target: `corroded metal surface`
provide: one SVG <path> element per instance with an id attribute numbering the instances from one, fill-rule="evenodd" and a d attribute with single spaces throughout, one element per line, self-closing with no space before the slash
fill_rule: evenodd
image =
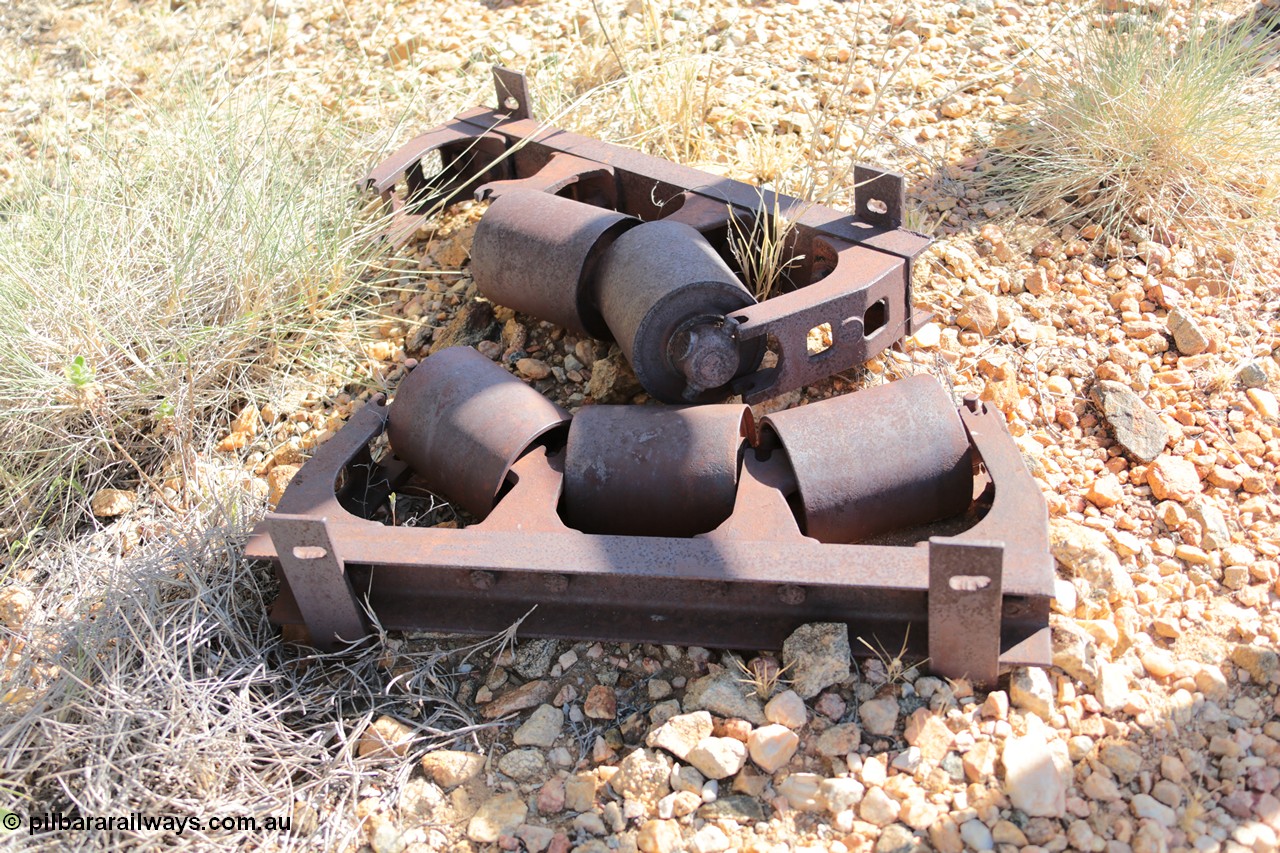
<path id="1" fill-rule="evenodd" d="M 1045 503 L 998 414 L 970 396 L 958 412 L 936 381 L 922 377 L 768 416 L 759 436 L 745 407 L 588 407 L 574 418 L 474 351 L 453 349 L 432 355 L 404 381 L 391 407 L 377 397 L 309 461 L 249 541 L 248 555 L 276 562 L 282 590 L 271 612 L 276 623 L 305 625 L 315 643 L 329 648 L 362 629 L 366 604 L 384 628 L 494 634 L 523 616 L 522 630 L 534 635 L 771 648 L 806 621 L 844 621 L 854 635 L 929 661 L 934 673 L 989 684 L 1008 666 L 1051 663 L 1048 618 L 1053 582 Z M 366 180 L 397 212 L 399 235 L 440 203 L 467 192 L 492 200 L 472 250 L 480 289 L 502 303 L 594 335 L 616 337 L 652 394 L 664 400 L 767 399 L 865 361 L 913 330 L 910 262 L 930 241 L 902 228 L 902 177 L 858 165 L 854 216 L 764 191 L 536 123 L 522 76 L 498 70 L 499 107 L 470 111 L 404 146 Z M 755 305 L 736 277 L 727 244 L 729 230 L 768 214 L 792 222 L 781 261 L 788 274 L 780 293 Z M 391 498 L 425 490 L 447 497 L 482 520 L 462 529 L 396 526 Z M 829 325 L 833 344 L 821 353 L 808 352 L 809 331 Z M 394 453 L 376 462 L 373 449 L 385 429 Z M 438 151 L 441 165 L 428 179 L 421 164 Z M 761 367 L 766 345 L 778 358 Z"/>
<path id="2" fill-rule="evenodd" d="M 790 461 L 798 486 L 804 532 L 825 543 L 861 542 L 888 532 L 917 526 L 963 513 L 973 497 L 973 468 L 969 441 L 959 416 L 941 386 L 930 376 L 918 375 L 879 387 L 768 415 L 761 428 L 776 434 Z"/>
<path id="3" fill-rule="evenodd" d="M 724 318 L 756 302 L 702 235 L 690 225 L 664 220 L 642 224 L 619 237 L 602 259 L 598 276 L 600 310 L 642 385 L 655 398 L 674 403 L 722 399 L 729 395 L 728 385 L 737 375 L 754 370 L 763 355 L 763 346 L 739 347 L 734 323 Z"/>
<path id="4" fill-rule="evenodd" d="M 548 320 L 579 333 L 610 340 L 610 333 L 595 304 L 589 285 L 601 253 L 623 232 L 640 222 L 635 218 L 534 190 L 517 189 L 504 192 L 494 201 L 477 226 L 472 248 L 472 274 L 479 292 L 496 303 Z"/>
<path id="5" fill-rule="evenodd" d="M 566 447 L 564 486 L 564 516 L 571 526 L 584 532 L 622 535 L 684 537 L 709 532 L 728 518 L 734 507 L 740 458 L 751 431 L 751 409 L 741 405 L 716 405 L 695 407 L 595 406 L 585 408 L 573 418 Z"/>
<path id="6" fill-rule="evenodd" d="M 732 267 L 726 236 L 732 222 L 749 223 L 766 213 L 789 221 L 785 257 L 780 259 L 788 280 L 779 293 L 759 303 L 728 307 L 722 315 L 717 304 L 700 312 L 714 318 L 692 337 L 700 341 L 682 358 L 668 354 L 666 342 L 646 339 L 629 353 L 641 382 L 666 383 L 647 390 L 662 399 L 710 401 L 740 393 L 748 404 L 766 400 L 862 363 L 912 332 L 921 319 L 911 305 L 911 261 L 930 244 L 930 239 L 902 228 L 903 182 L 902 176 L 863 165 L 855 166 L 855 215 L 764 190 L 541 124 L 527 116 L 528 93 L 519 74 L 498 70 L 498 108 L 470 110 L 409 143 L 370 173 L 367 183 L 400 212 L 397 234 L 410 233 L 430 206 L 469 192 L 497 198 L 520 188 L 561 195 L 647 221 L 668 218 L 691 226 L 706 236 L 724 263 Z M 811 357 L 807 349 L 808 331 L 825 324 L 832 326 L 833 346 Z M 445 167 L 430 189 L 422 185 L 420 161 L 438 149 Z M 568 290 L 551 309 L 582 305 L 574 299 L 579 280 L 565 274 L 562 286 Z M 771 340 L 776 349 L 777 364 L 760 369 L 758 355 Z M 741 367 L 729 383 L 711 388 L 732 363 L 731 343 Z M 695 381 L 672 392 L 671 372 Z M 557 322 L 574 318 L 575 312 L 559 310 L 555 316 L 539 315 Z M 401 179 L 409 183 L 403 197 L 392 192 Z M 620 342 L 636 336 L 612 330 Z M 608 335 L 607 329 L 593 328 L 591 334 Z M 545 287 L 533 306 L 547 299 Z"/>
<path id="7" fill-rule="evenodd" d="M 731 514 L 703 536 L 645 536 L 587 533 L 571 528 L 561 516 L 565 476 L 564 449 L 535 445 L 512 463 L 504 481 L 512 484 L 483 522 L 463 529 L 399 527 L 371 521 L 388 495 L 413 483 L 440 483 L 433 460 L 372 462 L 368 448 L 398 412 L 399 398 L 390 408 L 377 399 L 361 410 L 296 476 L 280 503 L 284 517 L 267 516 L 246 548 L 251 557 L 276 561 L 282 586 L 271 616 L 279 624 L 306 625 L 316 643 L 325 643 L 354 612 L 351 597 L 356 589 L 387 630 L 448 630 L 482 635 L 502 630 L 537 605 L 521 627 L 531 635 L 700 644 L 734 648 L 775 648 L 799 625 L 813 621 L 844 621 L 853 634 L 895 649 L 906 641 L 909 656 L 932 658 L 933 672 L 987 683 L 993 673 L 1013 665 L 1047 665 L 1051 658 L 1047 615 L 1054 588 L 1045 505 L 998 413 L 969 398 L 959 412 L 971 459 L 967 509 L 947 524 L 947 536 L 932 528 L 916 529 L 899 544 L 830 544 L 802 534 L 789 499 L 801 481 L 786 450 L 765 440 L 744 452 Z M 306 543 L 325 542 L 339 563 L 316 563 L 303 575 L 282 550 L 295 547 L 298 516 L 310 521 Z M 835 430 L 887 434 L 892 419 L 881 410 L 863 412 L 858 422 L 839 420 Z M 794 411 L 798 417 L 808 411 L 829 428 L 833 423 L 814 404 Z M 488 423 L 499 430 L 504 410 L 499 402 Z M 913 406 L 928 398 L 918 389 L 903 397 Z M 294 592 L 298 583 L 324 587 Z M 504 372 L 487 361 L 483 373 Z M 898 461 L 881 453 L 885 467 Z"/>
<path id="8" fill-rule="evenodd" d="M 488 516 L 514 462 L 544 435 L 568 423 L 569 414 L 471 348 L 451 347 L 427 357 L 401 384 L 392 408 L 388 430 L 390 444 L 396 455 L 421 476 L 430 490 L 456 503 L 478 518 Z"/>

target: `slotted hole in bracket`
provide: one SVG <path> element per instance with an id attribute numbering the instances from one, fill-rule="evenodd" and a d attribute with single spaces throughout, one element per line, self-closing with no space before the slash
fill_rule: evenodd
<path id="1" fill-rule="evenodd" d="M 953 590 L 959 592 L 973 592 L 985 589 L 991 584 L 991 577 L 980 575 L 955 575 L 948 579 L 949 587 Z"/>
<path id="2" fill-rule="evenodd" d="M 863 325 L 865 337 L 870 337 L 886 326 L 888 321 L 887 300 L 882 298 L 870 306 L 864 314 Z"/>
<path id="3" fill-rule="evenodd" d="M 867 208 L 873 213 L 880 215 L 884 215 L 888 213 L 888 206 L 883 200 L 876 198 L 870 198 L 867 203 Z"/>
<path id="4" fill-rule="evenodd" d="M 833 343 L 833 332 L 831 323 L 827 322 L 814 327 L 807 333 L 807 352 L 810 358 L 820 355 L 830 349 Z"/>
<path id="5" fill-rule="evenodd" d="M 296 559 L 303 560 L 315 560 L 324 558 L 329 554 L 325 548 L 318 546 L 295 546 L 292 550 L 293 555 Z"/>

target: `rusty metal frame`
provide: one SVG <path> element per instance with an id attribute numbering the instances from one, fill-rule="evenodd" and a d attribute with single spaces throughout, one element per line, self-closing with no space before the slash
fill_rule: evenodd
<path id="1" fill-rule="evenodd" d="M 895 649 L 906 642 L 908 654 L 942 675 L 991 684 L 1000 670 L 1015 665 L 1047 665 L 1052 661 L 1048 620 L 1054 573 L 1048 546 L 1047 507 L 998 414 L 970 396 L 959 410 L 975 459 L 975 507 L 983 508 L 961 533 L 918 537 L 903 544 L 828 545 L 802 535 L 784 496 L 789 467 L 751 452 L 745 457 L 733 514 L 712 533 L 686 538 L 587 535 L 567 527 L 556 512 L 563 481 L 562 453 L 538 446 L 512 467 L 515 483 L 483 522 L 461 529 L 391 526 L 370 519 L 393 492 L 407 486 L 414 475 L 402 462 L 373 463 L 369 446 L 387 428 L 388 408 L 380 396 L 361 409 L 298 473 L 273 513 L 257 526 L 246 548 L 249 557 L 275 562 L 281 587 L 270 616 L 276 624 L 305 626 L 315 646 L 331 649 L 352 638 L 354 614 L 369 610 L 385 629 L 499 633 L 536 605 L 521 630 L 535 636 L 694 644 L 728 648 L 777 648 L 796 627 L 811 621 L 845 621 L 853 634 Z"/>
<path id="2" fill-rule="evenodd" d="M 524 75 L 507 69 L 494 68 L 497 109 L 474 108 L 413 139 L 368 173 L 361 185 L 383 196 L 395 214 L 386 234 L 392 241 L 407 239 L 438 205 L 472 195 L 484 199 L 516 186 L 559 194 L 647 220 L 669 218 L 695 226 L 726 256 L 729 222 L 779 214 L 795 224 L 788 235 L 790 289 L 734 314 L 740 340 L 764 342 L 776 349 L 777 364 L 739 377 L 730 387 L 750 404 L 768 399 L 860 364 L 912 333 L 927 316 L 912 309 L 911 261 L 930 245 L 930 238 L 901 227 L 906 194 L 902 175 L 859 164 L 854 170 L 855 214 L 851 214 L 710 174 L 543 124 L 532 118 Z M 830 323 L 832 346 L 812 357 L 808 352 L 809 331 Z M 437 151 L 444 169 L 431 186 L 422 173 L 422 160 Z"/>

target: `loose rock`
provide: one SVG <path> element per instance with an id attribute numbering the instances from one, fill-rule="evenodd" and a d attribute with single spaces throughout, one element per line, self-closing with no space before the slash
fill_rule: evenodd
<path id="1" fill-rule="evenodd" d="M 514 733 L 513 742 L 520 746 L 536 746 L 546 748 L 551 747 L 559 735 L 564 721 L 563 712 L 551 705 L 543 704 L 538 707 L 524 724 Z"/>
<path id="2" fill-rule="evenodd" d="M 850 663 L 851 657 L 847 626 L 843 623 L 812 623 L 800 627 L 783 642 L 783 661 L 790 674 L 792 688 L 801 698 L 808 699 L 814 697 L 826 687 L 845 680 L 851 675 Z"/>
<path id="3" fill-rule="evenodd" d="M 613 688 L 605 685 L 596 685 L 591 688 L 583 705 L 583 712 L 588 718 L 607 720 L 615 719 L 617 715 L 617 699 Z"/>
<path id="4" fill-rule="evenodd" d="M 860 817 L 867 822 L 883 827 L 895 821 L 901 810 L 900 804 L 891 798 L 879 787 L 874 787 L 869 789 L 861 801 L 858 812 Z"/>
<path id="5" fill-rule="evenodd" d="M 446 750 L 439 750 L 424 755 L 420 763 L 424 773 L 438 785 L 446 790 L 465 783 L 479 775 L 482 771 L 486 760 L 483 754 Z"/>
<path id="6" fill-rule="evenodd" d="M 554 691 L 554 684 L 540 680 L 531 682 L 504 693 L 483 707 L 480 713 L 487 719 L 495 719 L 542 704 L 551 699 Z"/>
<path id="7" fill-rule="evenodd" d="M 783 725 L 773 724 L 758 728 L 752 731 L 748 738 L 747 745 L 751 759 L 755 764 L 768 773 L 773 773 L 785 766 L 798 749 L 799 737 L 792 731 Z"/>
<path id="8" fill-rule="evenodd" d="M 1109 601 L 1125 600 L 1133 595 L 1133 582 L 1129 575 L 1122 567 L 1116 554 L 1109 546 L 1106 536 L 1100 532 L 1065 519 L 1053 519 L 1050 523 L 1050 543 L 1053 556 L 1075 576 L 1084 578 L 1095 589 L 1105 594 Z"/>
<path id="9" fill-rule="evenodd" d="M 801 811 L 820 811 L 825 807 L 819 796 L 819 791 L 823 778 L 817 774 L 809 773 L 792 773 L 778 787 L 779 793 L 786 798 L 788 803 L 791 807 Z"/>
<path id="10" fill-rule="evenodd" d="M 683 761 L 698 744 L 711 735 L 713 726 L 711 715 L 706 710 L 692 713 L 673 716 L 648 735 L 645 742 L 648 746 L 664 749 Z"/>
<path id="11" fill-rule="evenodd" d="M 1142 462 L 1151 462 L 1163 451 L 1169 439 L 1168 431 L 1154 411 L 1148 406 L 1128 387 L 1115 381 L 1103 380 L 1095 384 L 1091 395 L 1113 432 L 1118 443 L 1135 458 Z"/>
<path id="12" fill-rule="evenodd" d="M 756 725 L 768 724 L 758 699 L 746 695 L 744 687 L 729 670 L 721 670 L 698 679 L 689 685 L 683 703 L 686 710 L 706 710 L 722 716 L 745 719 Z"/>
<path id="13" fill-rule="evenodd" d="M 1209 347 L 1209 341 L 1192 316 L 1182 310 L 1175 308 L 1169 312 L 1167 320 L 1169 330 L 1173 334 L 1176 346 L 1182 354 L 1191 356 L 1199 354 Z"/>
<path id="14" fill-rule="evenodd" d="M 864 729 L 872 734 L 884 736 L 892 735 L 897 722 L 899 707 L 897 700 L 890 696 L 865 702 L 859 707 L 859 718 Z"/>
<path id="15" fill-rule="evenodd" d="M 772 723 L 780 724 L 792 729 L 798 729 L 804 726 L 807 721 L 807 710 L 804 702 L 794 690 L 788 690 L 775 696 L 765 705 L 764 710 L 765 717 Z"/>
<path id="16" fill-rule="evenodd" d="M 1201 486 L 1198 474 L 1193 463 L 1183 458 L 1166 454 L 1155 459 L 1147 469 L 1147 482 L 1157 500 L 1175 500 L 1181 502 L 1189 501 L 1201 492 Z"/>
<path id="17" fill-rule="evenodd" d="M 1008 738 L 1001 757 L 1005 770 L 1005 791 L 1015 807 L 1032 816 L 1059 817 L 1065 815 L 1067 787 L 1069 783 L 1070 763 L 1063 744 L 1060 756 L 1058 749 L 1051 749 L 1046 740 L 1048 731 L 1035 717 L 1029 717 L 1026 736 Z"/>
<path id="18" fill-rule="evenodd" d="M 1019 667 L 1013 671 L 1010 682 L 1010 698 L 1014 706 L 1035 714 L 1046 721 L 1052 716 L 1054 709 L 1054 690 L 1046 672 L 1038 667 Z"/>
<path id="19" fill-rule="evenodd" d="M 647 749 L 637 749 L 629 754 L 619 763 L 617 772 L 610 781 L 610 786 L 621 798 L 638 800 L 656 806 L 657 801 L 668 793 L 672 762 L 664 754 Z"/>
<path id="20" fill-rule="evenodd" d="M 721 779 L 734 775 L 742 768 L 747 756 L 747 745 L 733 738 L 715 737 L 707 737 L 698 743 L 687 755 L 685 759 L 705 776 L 711 779 Z"/>
<path id="21" fill-rule="evenodd" d="M 95 494 L 91 502 L 91 509 L 95 517 L 108 518 L 120 516 L 132 510 L 137 500 L 137 493 L 131 490 L 103 489 Z"/>
<path id="22" fill-rule="evenodd" d="M 498 762 L 498 770 L 507 776 L 520 782 L 528 782 L 544 779 L 548 771 L 546 760 L 542 752 L 538 749 L 526 748 L 511 751 L 503 755 Z"/>
<path id="23" fill-rule="evenodd" d="M 357 752 L 360 757 L 374 757 L 385 758 L 394 756 L 401 757 L 406 756 L 413 741 L 413 730 L 400 721 L 388 716 L 382 716 L 372 723 L 362 734 L 357 744 Z"/>
<path id="24" fill-rule="evenodd" d="M 527 814 L 527 807 L 520 793 L 513 792 L 494 797 L 482 804 L 467 825 L 467 837 L 473 841 L 481 843 L 495 842 L 502 836 L 511 834 L 517 827 L 523 823 Z"/>

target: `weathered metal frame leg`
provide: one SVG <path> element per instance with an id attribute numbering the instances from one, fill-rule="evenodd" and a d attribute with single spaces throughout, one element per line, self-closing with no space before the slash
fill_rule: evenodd
<path id="1" fill-rule="evenodd" d="M 334 651 L 344 643 L 356 640 L 366 635 L 368 630 L 345 568 L 344 562 L 336 553 L 326 518 L 314 518 L 301 515 L 276 514 L 271 517 L 270 534 L 286 579 L 296 599 L 314 646 L 324 651 Z"/>
<path id="2" fill-rule="evenodd" d="M 992 687 L 998 679 L 1001 647 L 1003 543 L 991 541 L 966 541 L 949 537 L 934 537 L 929 540 L 928 642 L 930 671 L 949 679 L 967 677 L 977 686 Z"/>

